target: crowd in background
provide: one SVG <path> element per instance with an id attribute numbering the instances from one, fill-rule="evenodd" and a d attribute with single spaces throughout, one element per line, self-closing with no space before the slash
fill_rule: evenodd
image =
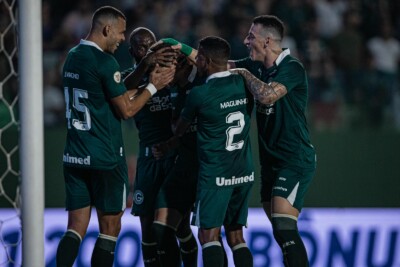
<path id="1" fill-rule="evenodd" d="M 274 14 L 281 18 L 286 26 L 286 34 L 282 46 L 290 48 L 291 52 L 305 64 L 309 81 L 309 100 L 308 119 L 312 130 L 321 131 L 356 130 L 361 129 L 394 129 L 400 131 L 400 15 L 400 1 L 392 0 L 194 0 L 157 0 L 153 1 L 139 0 L 81 0 L 67 1 L 43 0 L 42 18 L 43 22 L 45 124 L 50 127 L 64 124 L 65 111 L 63 93 L 61 86 L 61 67 L 67 51 L 85 37 L 89 30 L 92 12 L 101 5 L 112 5 L 123 10 L 127 18 L 127 38 L 132 29 L 141 26 L 147 27 L 155 33 L 157 38 L 172 37 L 196 48 L 198 39 L 210 35 L 220 36 L 229 41 L 232 49 L 231 58 L 238 59 L 248 56 L 247 48 L 242 44 L 254 16 L 265 14 Z M 128 52 L 128 44 L 122 44 L 115 55 L 123 70 L 133 64 Z"/>

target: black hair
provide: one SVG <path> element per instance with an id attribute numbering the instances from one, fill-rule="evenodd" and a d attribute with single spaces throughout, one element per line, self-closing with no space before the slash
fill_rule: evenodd
<path id="1" fill-rule="evenodd" d="M 253 24 L 261 24 L 265 30 L 271 33 L 276 38 L 281 40 L 283 38 L 284 34 L 284 23 L 277 16 L 271 15 L 260 15 L 262 16 L 258 16 L 253 19 Z"/>
<path id="2" fill-rule="evenodd" d="M 224 39 L 219 37 L 213 36 L 209 36 L 200 40 L 199 45 L 199 49 L 200 47 L 203 49 L 205 56 L 209 58 L 215 63 L 219 65 L 226 65 L 230 57 L 230 53 L 231 49 L 229 43 Z"/>
<path id="3" fill-rule="evenodd" d="M 92 18 L 92 22 L 93 24 L 101 22 L 100 21 L 100 19 L 105 18 L 115 19 L 121 18 L 124 20 L 126 20 L 126 18 L 124 14 L 118 9 L 114 7 L 110 6 L 105 6 L 98 8 L 94 13 L 94 14 Z"/>

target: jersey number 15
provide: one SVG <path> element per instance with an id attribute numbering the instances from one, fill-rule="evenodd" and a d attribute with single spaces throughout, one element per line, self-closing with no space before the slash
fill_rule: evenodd
<path id="1" fill-rule="evenodd" d="M 64 90 L 65 99 L 66 103 L 66 113 L 67 125 L 68 129 L 71 129 L 71 118 L 72 120 L 72 126 L 78 130 L 87 131 L 91 130 L 91 121 L 90 112 L 88 108 L 83 104 L 80 101 L 80 99 L 88 99 L 88 92 L 85 90 L 80 89 L 76 88 L 73 88 L 73 100 L 72 107 L 77 111 L 83 113 L 83 121 L 80 120 L 75 118 L 72 118 L 72 114 L 70 104 L 70 100 L 68 91 L 68 87 L 65 87 Z"/>

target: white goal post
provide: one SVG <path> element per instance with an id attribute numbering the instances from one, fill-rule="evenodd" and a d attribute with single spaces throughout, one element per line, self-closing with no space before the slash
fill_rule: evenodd
<path id="1" fill-rule="evenodd" d="M 20 108 L 20 120 L 21 124 L 20 143 L 21 187 L 22 212 L 21 216 L 22 224 L 22 266 L 29 267 L 45 266 L 44 257 L 44 153 L 43 130 L 43 82 L 42 37 L 42 19 L 41 14 L 42 4 L 42 0 L 18 0 L 18 23 L 19 73 L 20 82 L 19 86 L 20 98 L 19 102 Z"/>

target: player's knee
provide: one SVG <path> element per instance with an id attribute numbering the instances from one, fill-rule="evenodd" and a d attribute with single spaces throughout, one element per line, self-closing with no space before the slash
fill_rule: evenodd
<path id="1" fill-rule="evenodd" d="M 204 229 L 200 228 L 198 232 L 198 238 L 201 245 L 203 245 L 210 242 L 219 241 L 220 229 L 221 228 Z"/>
<path id="2" fill-rule="evenodd" d="M 190 223 L 185 221 L 182 221 L 179 225 L 177 231 L 177 236 L 182 237 L 184 237 L 190 235 L 192 232 L 190 225 Z"/>
<path id="3" fill-rule="evenodd" d="M 120 219 L 117 219 L 113 220 L 100 220 L 99 226 L 100 228 L 100 232 L 103 234 L 111 236 L 118 236 L 120 232 L 121 228 L 121 221 Z"/>
<path id="4" fill-rule="evenodd" d="M 244 241 L 242 226 L 237 226 L 233 227 L 225 227 L 226 233 L 226 237 L 228 245 L 232 248 L 240 244 L 241 244 L 245 243 L 245 239 Z"/>

